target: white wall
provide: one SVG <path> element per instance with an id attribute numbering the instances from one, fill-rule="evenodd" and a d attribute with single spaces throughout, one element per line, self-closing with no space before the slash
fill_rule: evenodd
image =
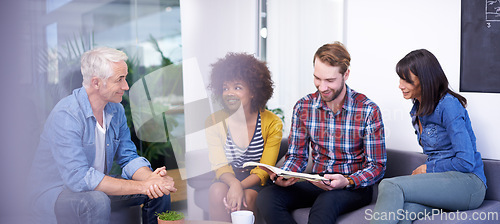
<path id="1" fill-rule="evenodd" d="M 255 53 L 257 44 L 257 35 L 256 31 L 257 27 L 257 0 L 181 0 L 181 17 L 183 52 L 182 51 L 184 60 L 196 57 L 202 74 L 206 79 L 210 71 L 209 65 L 213 63 L 219 58 L 224 57 L 227 52 L 240 52 Z"/>
<path id="2" fill-rule="evenodd" d="M 268 103 L 269 108 L 281 108 L 285 114 L 285 125 L 284 123 L 285 136 L 287 136 L 290 129 L 293 107 L 298 100 L 308 94 L 316 91 L 313 81 L 313 56 L 316 50 L 324 44 L 343 39 L 343 0 L 268 0 L 268 20 L 267 61 L 275 83 L 275 92 L 273 97 Z"/>
<path id="3" fill-rule="evenodd" d="M 403 99 L 402 95 L 398 87 L 399 78 L 395 72 L 395 64 L 409 52 L 416 49 L 425 48 L 435 54 L 442 66 L 453 89 L 459 92 L 460 62 L 460 0 L 418 0 L 350 0 L 347 1 L 346 38 L 345 42 L 351 54 L 352 60 L 351 74 L 347 83 L 353 88 L 364 93 L 381 107 L 386 130 L 387 147 L 415 151 L 421 151 L 415 136 L 408 113 L 411 108 L 411 102 Z M 500 108 L 500 94 L 472 93 L 460 93 L 468 99 L 468 109 L 477 139 L 477 148 L 485 158 L 500 159 L 500 151 L 495 141 L 499 136 L 500 120 L 497 115 Z"/>

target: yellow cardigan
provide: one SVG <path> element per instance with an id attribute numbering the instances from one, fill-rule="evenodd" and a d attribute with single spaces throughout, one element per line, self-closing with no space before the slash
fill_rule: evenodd
<path id="1" fill-rule="evenodd" d="M 212 169 L 216 170 L 216 178 L 219 179 L 222 174 L 227 173 L 234 173 L 234 172 L 225 155 L 224 148 L 227 136 L 227 132 L 223 121 L 230 115 L 226 112 L 222 110 L 214 113 L 206 120 L 206 134 L 209 151 L 209 158 L 212 165 Z M 260 160 L 260 163 L 268 164 L 273 166 L 276 164 L 282 136 L 282 130 L 283 124 L 280 118 L 269 110 L 265 110 L 261 112 L 261 129 L 264 142 L 264 147 L 262 156 Z M 269 177 L 268 173 L 257 167 L 252 169 L 250 173 L 255 174 L 260 178 L 262 187 L 264 185 Z"/>

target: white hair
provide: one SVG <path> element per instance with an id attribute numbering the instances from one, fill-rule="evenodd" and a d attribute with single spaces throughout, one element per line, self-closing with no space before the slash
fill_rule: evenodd
<path id="1" fill-rule="evenodd" d="M 112 63 L 117 62 L 124 61 L 128 59 L 127 55 L 123 52 L 112 48 L 106 47 L 99 47 L 88 51 L 83 54 L 81 58 L 81 71 L 83 78 L 82 85 L 86 88 L 90 87 L 90 82 L 92 77 L 96 77 L 100 78 L 105 81 L 113 74 Z"/>

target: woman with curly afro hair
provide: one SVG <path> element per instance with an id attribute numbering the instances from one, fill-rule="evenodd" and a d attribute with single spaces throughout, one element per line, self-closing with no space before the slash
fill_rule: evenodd
<path id="1" fill-rule="evenodd" d="M 266 104 L 273 94 L 273 82 L 268 68 L 265 62 L 260 61 L 251 55 L 243 53 L 229 53 L 212 65 L 212 69 L 209 87 L 217 100 L 225 108 L 211 115 L 206 122 L 206 133 L 208 145 L 210 152 L 210 160 L 214 170 L 216 170 L 216 181 L 210 186 L 210 205 L 209 214 L 211 220 L 231 221 L 229 213 L 239 210 L 250 210 L 256 213 L 255 202 L 258 193 L 267 183 L 269 176 L 267 172 L 259 168 L 248 169 L 241 166 L 246 162 L 253 161 L 275 166 L 279 150 L 282 134 L 282 123 L 279 117 L 266 109 Z"/>

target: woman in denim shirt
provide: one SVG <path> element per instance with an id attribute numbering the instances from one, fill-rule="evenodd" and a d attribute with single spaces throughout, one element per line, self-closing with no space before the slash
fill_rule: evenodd
<path id="1" fill-rule="evenodd" d="M 400 88 L 405 99 L 412 99 L 414 104 L 410 113 L 417 135 L 419 143 L 428 157 L 425 163 L 414 170 L 411 176 L 403 176 L 385 179 L 380 183 L 377 203 L 373 214 L 380 215 L 372 218 L 371 223 L 410 223 L 415 219 L 421 219 L 440 209 L 453 211 L 474 209 L 480 206 L 484 199 L 486 188 L 486 182 L 481 155 L 476 149 L 476 140 L 467 111 L 465 98 L 449 89 L 447 79 L 438 61 L 433 54 L 425 49 L 412 51 L 399 61 L 396 67 L 396 71 L 400 78 Z"/>

